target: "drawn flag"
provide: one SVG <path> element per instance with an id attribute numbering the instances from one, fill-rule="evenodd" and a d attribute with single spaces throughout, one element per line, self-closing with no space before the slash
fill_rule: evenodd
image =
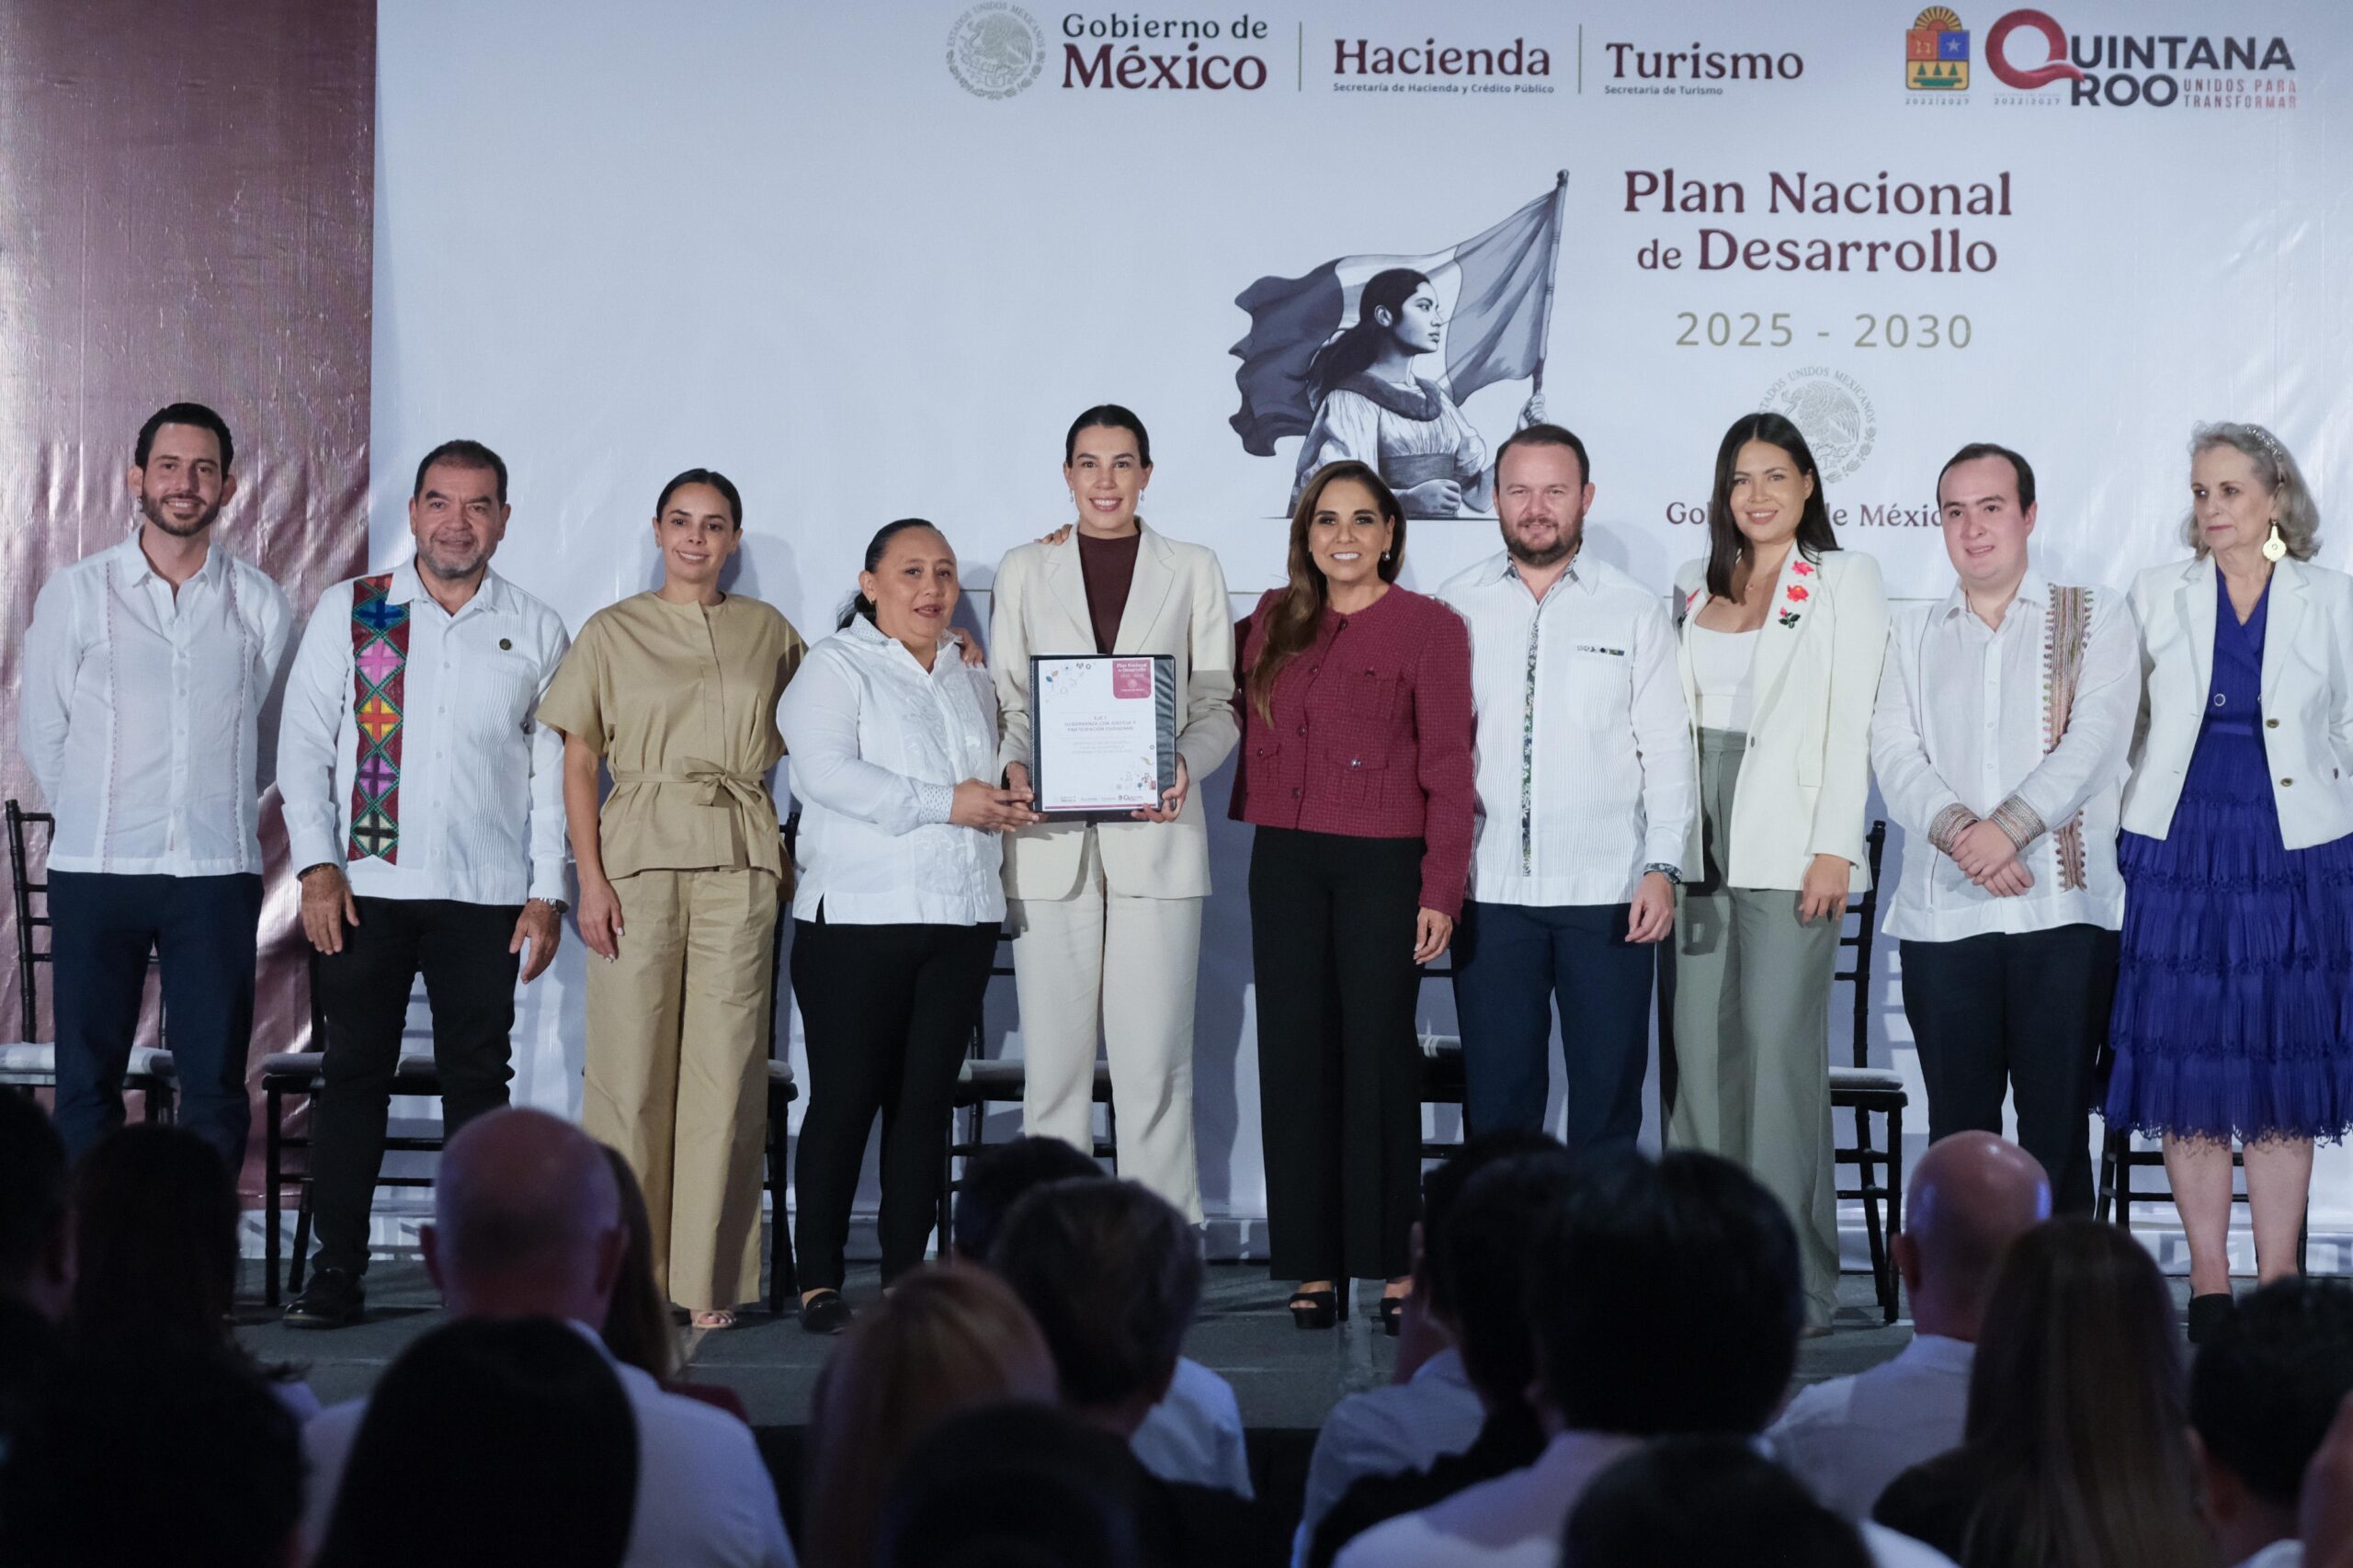
<path id="1" fill-rule="evenodd" d="M 1261 277 L 1234 301 L 1251 316 L 1250 332 L 1229 351 L 1244 362 L 1234 375 L 1243 403 L 1230 422 L 1250 454 L 1271 457 L 1279 437 L 1305 435 L 1314 418 L 1306 373 L 1316 350 L 1357 321 L 1358 293 L 1370 278 L 1389 268 L 1408 267 L 1430 278 L 1445 328 L 1441 383 L 1457 403 L 1493 381 L 1532 378 L 1540 391 L 1567 178 L 1564 171 L 1552 189 L 1477 236 L 1441 252 L 1420 256 L 1362 255 L 1339 257 L 1300 278 Z"/>

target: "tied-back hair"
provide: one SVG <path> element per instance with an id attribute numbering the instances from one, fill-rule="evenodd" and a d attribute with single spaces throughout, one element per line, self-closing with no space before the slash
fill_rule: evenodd
<path id="1" fill-rule="evenodd" d="M 870 574 L 877 572 L 892 540 L 904 531 L 919 528 L 939 531 L 929 520 L 919 517 L 905 517 L 887 523 L 872 537 L 865 552 L 862 570 Z M 861 590 L 855 595 L 837 618 L 836 631 L 847 629 L 854 619 L 863 619 L 877 625 L 877 608 L 873 600 Z"/>
<path id="2" fill-rule="evenodd" d="M 1358 320 L 1321 347 L 1310 361 L 1306 377 L 1313 404 L 1320 404 L 1339 384 L 1367 369 L 1378 358 L 1393 335 L 1404 307 L 1418 290 L 1431 285 L 1427 276 L 1408 268 L 1391 268 L 1374 275 L 1364 285 L 1359 294 Z M 1375 310 L 1387 310 L 1391 319 L 1386 324 L 1376 318 Z"/>
<path id="3" fill-rule="evenodd" d="M 1751 548 L 1732 513 L 1731 488 L 1738 453 L 1750 441 L 1763 442 L 1786 451 L 1802 472 L 1814 480 L 1813 490 L 1803 504 L 1793 546 L 1808 560 L 1818 562 L 1823 554 L 1840 548 L 1828 516 L 1819 468 L 1803 435 L 1791 420 L 1775 412 L 1758 412 L 1744 415 L 1733 423 L 1720 443 L 1708 516 L 1710 548 L 1705 584 L 1711 597 L 1732 597 L 1734 567 L 1746 562 Z"/>
<path id="4" fill-rule="evenodd" d="M 716 490 L 728 504 L 736 530 L 741 532 L 744 514 L 743 501 L 738 488 L 726 475 L 713 469 L 696 467 L 682 472 L 665 483 L 659 494 L 654 515 L 657 522 L 666 511 L 676 490 L 690 484 L 702 484 Z"/>
<path id="5" fill-rule="evenodd" d="M 1373 494 L 1378 511 L 1393 528 L 1392 545 L 1376 564 L 1381 581 L 1393 584 L 1402 571 L 1406 541 L 1406 522 L 1397 497 L 1372 467 L 1359 460 L 1346 460 L 1327 464 L 1309 478 L 1293 510 L 1288 546 L 1288 583 L 1261 631 L 1257 653 L 1245 678 L 1248 700 L 1265 722 L 1272 722 L 1271 699 L 1281 669 L 1313 642 L 1328 597 L 1328 585 L 1308 546 L 1309 532 L 1325 489 L 1334 483 L 1351 480 L 1366 486 Z"/>
<path id="6" fill-rule="evenodd" d="M 1135 438 L 1139 466 L 1146 471 L 1153 467 L 1149 436 L 1140 417 L 1123 405 L 1104 403 L 1086 409 L 1076 417 L 1065 434 L 1065 468 L 1074 461 L 1076 438 L 1083 431 L 1089 428 L 1114 428 L 1127 431 Z"/>
<path id="7" fill-rule="evenodd" d="M 1989 1466 L 1961 1556 L 1968 1568 L 2200 1568 L 2211 1559 L 2194 1505 L 2198 1483 L 2185 1437 L 2187 1412 L 2175 1314 L 2165 1284 L 2151 1256 L 2123 1229 L 2087 1219 L 2060 1219 L 2039 1224 L 2014 1243 L 1985 1313 L 1972 1366 L 1965 1437 Z"/>
<path id="8" fill-rule="evenodd" d="M 2290 558 L 2302 562 L 2310 561 L 2317 551 L 2320 515 L 2315 499 L 2296 461 L 2271 432 L 2262 426 L 2248 423 L 2219 422 L 2196 426 L 2190 442 L 2191 460 L 2213 448 L 2229 447 L 2249 458 L 2258 481 L 2278 499 L 2277 525 Z M 2209 552 L 2193 508 L 2184 520 L 2185 539 L 2200 559 Z"/>

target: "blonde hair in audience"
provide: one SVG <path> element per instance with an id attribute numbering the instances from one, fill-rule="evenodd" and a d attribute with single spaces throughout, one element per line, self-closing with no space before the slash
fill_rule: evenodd
<path id="1" fill-rule="evenodd" d="M 804 1491 L 803 1560 L 811 1568 L 868 1568 L 878 1517 L 904 1458 L 915 1442 L 946 1418 L 969 1409 L 1007 1402 L 1053 1403 L 1059 1392 L 1050 1349 L 1031 1317 L 1008 1287 L 992 1274 L 965 1264 L 926 1266 L 901 1278 L 882 1301 L 862 1313 L 837 1344 L 816 1385 L 807 1435 Z"/>

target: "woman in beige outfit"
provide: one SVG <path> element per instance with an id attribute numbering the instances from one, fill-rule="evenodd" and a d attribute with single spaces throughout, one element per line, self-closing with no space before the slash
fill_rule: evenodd
<path id="1" fill-rule="evenodd" d="M 580 888 L 578 927 L 597 959 L 588 965 L 584 1129 L 624 1154 L 646 1191 L 657 1281 L 703 1327 L 732 1326 L 736 1303 L 756 1297 L 767 1051 L 772 1000 L 774 929 L 787 873 L 766 776 L 785 750 L 774 718 L 779 698 L 805 655 L 804 640 L 775 608 L 719 589 L 720 569 L 741 544 L 741 496 L 724 475 L 697 468 L 665 487 L 652 526 L 665 565 L 664 585 L 607 608 L 585 623 L 541 703 L 538 719 L 565 734 L 564 795 Z M 611 767 L 613 790 L 598 812 L 599 761 Z"/>

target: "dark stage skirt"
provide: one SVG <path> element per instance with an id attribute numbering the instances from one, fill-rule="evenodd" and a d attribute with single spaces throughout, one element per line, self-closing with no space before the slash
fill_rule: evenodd
<path id="1" fill-rule="evenodd" d="M 2146 1133 L 2250 1141 L 2272 1136 L 2337 1141 L 2353 1126 L 2353 835 L 2295 852 L 2283 847 L 2264 747 L 2250 721 L 2209 721 L 2201 732 L 2166 838 L 2121 834 L 2119 860 L 2127 889 L 2119 982 L 2111 1025 L 2114 1062 L 2105 1108 L 2109 1125 Z"/>

